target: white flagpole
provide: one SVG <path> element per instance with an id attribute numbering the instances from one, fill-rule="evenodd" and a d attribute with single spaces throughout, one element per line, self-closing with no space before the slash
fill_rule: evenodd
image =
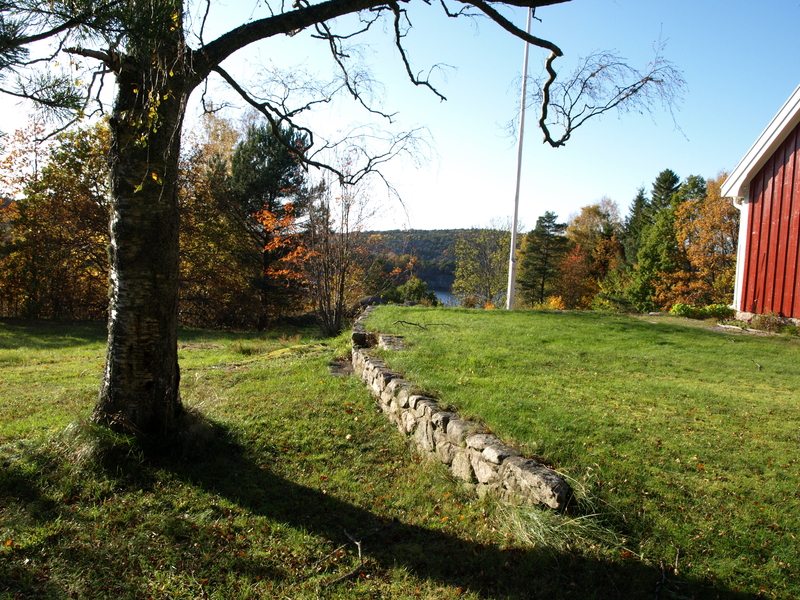
<path id="1" fill-rule="evenodd" d="M 529 45 L 527 40 L 524 44 L 524 55 L 522 75 L 520 114 L 518 141 L 516 184 L 514 206 L 514 213 L 511 234 L 507 296 L 506 308 L 511 311 L 514 307 L 516 280 L 516 270 L 517 266 L 516 251 L 519 201 L 521 174 L 526 97 Z M 530 34 L 532 15 L 532 9 L 528 9 L 526 32 Z"/>

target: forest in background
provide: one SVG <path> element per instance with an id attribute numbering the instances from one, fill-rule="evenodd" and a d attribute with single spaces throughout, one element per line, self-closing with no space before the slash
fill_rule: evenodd
<path id="1" fill-rule="evenodd" d="M 450 291 L 454 282 L 456 266 L 455 247 L 456 241 L 469 230 L 462 229 L 428 230 L 400 230 L 374 231 L 368 232 L 370 251 L 377 256 L 383 256 L 396 266 L 401 267 L 411 264 L 412 273 L 427 284 L 428 289 L 440 291 Z"/>
<path id="2" fill-rule="evenodd" d="M 656 176 L 649 194 L 642 188 L 638 190 L 627 215 L 622 217 L 617 203 L 607 197 L 587 205 L 561 223 L 556 212 L 548 211 L 537 219 L 536 226 L 524 236 L 517 250 L 516 307 L 559 309 L 588 309 L 633 312 L 668 310 L 676 306 L 715 307 L 732 303 L 739 227 L 739 213 L 730 200 L 721 197 L 720 188 L 726 177 L 725 172 L 708 179 L 693 174 L 682 179 L 669 168 Z M 508 227 L 490 226 L 471 230 L 458 237 L 455 247 L 456 269 L 453 291 L 464 306 L 493 308 L 504 304 L 507 286 L 510 233 Z"/>
<path id="3" fill-rule="evenodd" d="M 186 325 L 216 328 L 267 328 L 278 320 L 313 315 L 325 334 L 338 333 L 359 297 L 378 294 L 388 301 L 435 303 L 435 297 L 418 275 L 420 267 L 448 288 L 453 276 L 427 257 L 421 265 L 416 253 L 384 251 L 383 235 L 365 231 L 375 208 L 362 187 L 341 185 L 335 178 L 312 181 L 291 148 L 281 143 L 264 120 L 249 119 L 236 123 L 208 114 L 199 128 L 186 136 L 180 167 L 180 244 L 179 319 Z M 105 319 L 108 304 L 109 192 L 107 157 L 110 140 L 107 125 L 100 122 L 90 127 L 73 128 L 43 142 L 41 129 L 33 125 L 8 137 L 0 165 L 0 307 L 0 316 L 34 319 Z M 281 136 L 299 149 L 307 142 L 302 134 L 285 131 Z M 342 173 L 350 169 L 350 156 L 337 157 Z"/>
<path id="4" fill-rule="evenodd" d="M 340 331 L 352 305 L 362 296 L 377 295 L 388 301 L 436 304 L 432 290 L 452 292 L 463 306 L 491 308 L 504 304 L 508 273 L 509 226 L 495 223 L 470 229 L 372 231 L 367 228 L 376 209 L 363 189 L 328 180 L 312 182 L 289 148 L 277 141 L 267 124 L 251 118 L 238 124 L 208 114 L 199 129 L 186 137 L 181 165 L 181 266 L 179 315 L 183 324 L 214 328 L 265 328 L 280 319 L 313 313 L 325 333 Z M 667 168 L 655 178 L 650 192 L 640 188 L 624 218 L 615 202 L 605 197 L 563 220 L 548 210 L 531 231 L 519 237 L 517 286 L 519 307 L 648 311 L 683 304 L 702 306 L 731 303 L 738 231 L 738 210 L 718 193 L 725 174 L 709 179 L 694 175 L 683 179 Z M 108 186 L 106 157 L 110 138 L 105 124 L 68 130 L 45 142 L 35 142 L 41 135 L 34 125 L 8 138 L 0 169 L 0 317 L 104 320 L 107 308 Z M 283 133 L 297 148 L 306 143 L 301 134 Z M 347 171 L 348 157 L 340 157 L 340 169 Z"/>

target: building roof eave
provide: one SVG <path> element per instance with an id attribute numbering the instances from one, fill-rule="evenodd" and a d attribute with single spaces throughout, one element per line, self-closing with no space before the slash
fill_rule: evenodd
<path id="1" fill-rule="evenodd" d="M 798 86 L 790 97 L 728 177 L 722 186 L 721 193 L 722 197 L 747 198 L 748 186 L 750 182 L 800 121 L 800 86 Z"/>

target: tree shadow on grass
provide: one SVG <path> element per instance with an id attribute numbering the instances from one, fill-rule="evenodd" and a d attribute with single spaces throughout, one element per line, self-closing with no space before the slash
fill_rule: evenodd
<path id="1" fill-rule="evenodd" d="M 197 578 L 200 591 L 202 573 L 219 572 L 213 555 L 204 557 L 202 535 L 216 536 L 216 540 L 233 538 L 223 571 L 253 582 L 262 580 L 302 584 L 313 577 L 319 586 L 319 596 L 347 597 L 352 581 L 333 582 L 355 565 L 355 549 L 347 537 L 364 538 L 361 545 L 367 560 L 356 577 L 362 593 L 365 586 L 386 584 L 392 567 L 399 567 L 421 579 L 486 598 L 519 600 L 531 598 L 629 599 L 642 598 L 716 598 L 748 600 L 756 596 L 711 586 L 706 582 L 672 578 L 657 597 L 656 593 L 661 572 L 631 559 L 612 562 L 535 548 L 506 548 L 478 543 L 470 538 L 404 522 L 388 521 L 376 512 L 280 477 L 251 458 L 255 453 L 224 428 L 214 424 L 215 434 L 200 457 L 188 458 L 180 452 L 137 460 L 111 455 L 104 468 L 111 485 L 105 498 L 66 499 L 63 504 L 54 503 L 43 490 L 47 476 L 2 465 L 0 504 L 15 505 L 41 530 L 59 522 L 68 510 L 73 533 L 99 526 L 91 507 L 107 502 L 120 502 L 116 491 L 140 491 L 157 503 L 165 471 L 187 485 L 221 497 L 250 514 L 260 516 L 280 525 L 330 541 L 326 548 L 350 544 L 348 567 L 335 566 L 321 575 L 306 561 L 300 570 L 291 563 L 261 560 L 236 544 L 237 532 L 219 527 L 204 535 L 179 515 L 168 501 L 152 515 L 128 514 L 120 507 L 104 516 L 104 526 L 119 533 L 101 544 L 69 541 L 70 532 L 54 529 L 0 568 L 0 596 L 52 598 L 83 597 L 134 598 L 153 591 L 145 587 L 171 577 Z M 218 507 L 190 506 L 181 511 L 211 511 L 210 520 L 224 523 L 226 516 Z M 54 468 L 54 455 L 40 454 L 41 469 Z M 47 553 L 59 555 L 58 563 L 48 562 Z M 152 529 L 153 538 L 141 535 Z"/>
<path id="2" fill-rule="evenodd" d="M 107 334 L 105 321 L 63 321 L 41 320 L 28 320 L 17 318 L 1 318 L 0 325 L 2 332 L 0 339 L 0 350 L 11 350 L 23 347 L 41 350 L 55 350 L 95 345 L 103 343 Z"/>
<path id="3" fill-rule="evenodd" d="M 380 571 L 398 565 L 420 578 L 459 589 L 477 592 L 481 597 L 498 599 L 557 598 L 601 599 L 616 598 L 724 598 L 734 600 L 746 600 L 756 596 L 716 587 L 709 587 L 709 583 L 675 578 L 666 582 L 658 597 L 655 590 L 662 579 L 661 571 L 631 560 L 607 561 L 546 549 L 512 547 L 503 548 L 474 541 L 467 535 L 457 536 L 437 530 L 397 521 L 390 522 L 371 510 L 339 499 L 332 495 L 285 479 L 249 459 L 247 449 L 220 427 L 216 451 L 201 461 L 171 461 L 167 466 L 179 477 L 208 491 L 226 498 L 252 513 L 264 516 L 328 539 L 336 546 L 348 543 L 348 538 L 369 537 L 362 542 L 362 550 Z M 337 579 L 332 574 L 328 582 Z"/>

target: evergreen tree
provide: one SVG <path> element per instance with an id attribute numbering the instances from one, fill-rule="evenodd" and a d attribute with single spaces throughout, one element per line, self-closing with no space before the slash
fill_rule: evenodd
<path id="1" fill-rule="evenodd" d="M 180 231 L 181 266 L 179 311 L 182 324 L 201 327 L 254 328 L 261 310 L 259 298 L 251 286 L 252 273 L 242 268 L 242 258 L 253 255 L 254 243 L 242 228 L 241 211 L 231 210 L 231 194 L 229 188 L 231 155 L 235 149 L 240 132 L 230 123 L 213 115 L 205 115 L 201 136 L 191 136 L 192 145 L 186 151 L 181 164 L 182 177 L 180 199 L 181 216 Z"/>
<path id="2" fill-rule="evenodd" d="M 662 210 L 671 206 L 672 197 L 678 190 L 680 186 L 680 177 L 670 169 L 664 169 L 658 176 L 654 182 L 650 200 L 648 213 L 651 222 L 655 222 L 657 214 Z"/>
<path id="3" fill-rule="evenodd" d="M 645 312 L 657 308 L 654 298 L 656 281 L 664 273 L 674 272 L 678 265 L 676 258 L 678 248 L 674 230 L 675 212 L 668 207 L 659 212 L 655 222 L 645 228 L 642 234 L 640 247 L 637 256 L 637 264 L 633 274 L 632 284 L 628 291 L 628 297 L 638 311 Z"/>
<path id="4" fill-rule="evenodd" d="M 676 188 L 672 184 L 676 176 L 671 170 L 664 170 L 654 184 L 654 201 L 651 205 L 651 210 L 661 207 L 654 215 L 654 221 L 642 230 L 637 258 L 637 263 L 629 295 L 630 299 L 639 310 L 647 310 L 664 307 L 666 299 L 670 297 L 665 288 L 672 279 L 673 274 L 690 269 L 685 246 L 678 243 L 676 232 L 676 213 L 684 203 L 706 198 L 706 181 L 700 176 L 691 176 Z"/>
<path id="5" fill-rule="evenodd" d="M 622 242 L 624 250 L 626 264 L 631 268 L 636 263 L 642 230 L 648 223 L 648 216 L 650 209 L 650 202 L 646 195 L 643 186 L 637 190 L 637 194 L 631 205 L 630 210 L 623 227 Z"/>
<path id="6" fill-rule="evenodd" d="M 701 201 L 707 197 L 708 193 L 706 180 L 702 176 L 690 175 L 679 187 L 672 197 L 670 206 L 674 210 L 686 202 L 692 201 Z"/>
<path id="7" fill-rule="evenodd" d="M 543 302 L 558 273 L 558 264 L 568 249 L 568 240 L 565 236 L 567 223 L 557 223 L 557 214 L 547 210 L 544 215 L 537 219 L 536 227 L 525 237 L 520 252 L 520 266 L 517 280 L 521 295 L 528 304 Z"/>
<path id="8" fill-rule="evenodd" d="M 306 137 L 287 128 L 276 135 L 267 123 L 249 127 L 244 139 L 237 146 L 231 158 L 231 173 L 227 184 L 230 194 L 226 209 L 230 217 L 238 221 L 243 236 L 248 237 L 252 242 L 238 257 L 240 268 L 250 274 L 250 284 L 260 300 L 260 313 L 257 320 L 258 329 L 262 329 L 275 317 L 296 306 L 302 292 L 298 282 L 284 277 L 285 272 L 274 267 L 293 250 L 292 245 L 277 243 L 285 233 L 283 224 L 290 225 L 302 216 L 307 207 L 306 175 L 296 155 L 306 145 Z M 291 150 L 280 140 L 279 135 L 295 150 Z"/>
<path id="9" fill-rule="evenodd" d="M 295 211 L 299 211 L 298 196 L 305 184 L 305 173 L 297 157 L 307 143 L 304 135 L 289 129 L 283 129 L 276 134 L 268 123 L 249 126 L 244 138 L 237 146 L 231 158 L 231 173 L 229 187 L 242 212 L 243 217 L 248 219 L 254 214 L 265 209 L 277 214 L 287 202 L 294 202 Z M 288 148 L 281 139 L 288 141 Z"/>

